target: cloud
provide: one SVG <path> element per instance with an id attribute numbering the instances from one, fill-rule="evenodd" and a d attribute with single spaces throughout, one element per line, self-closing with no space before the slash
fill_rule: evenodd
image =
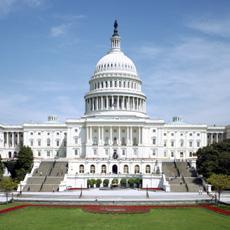
<path id="1" fill-rule="evenodd" d="M 144 46 L 147 54 L 153 50 L 153 55 L 146 55 L 146 60 L 139 60 L 143 64 L 141 70 L 144 81 L 144 90 L 149 98 L 148 103 L 148 110 L 151 116 L 158 117 L 168 120 L 175 115 L 182 114 L 188 122 L 216 123 L 223 124 L 229 123 L 230 105 L 230 95 L 229 91 L 230 79 L 230 67 L 229 63 L 230 57 L 230 43 L 217 39 L 213 40 L 206 37 L 198 36 L 195 37 L 184 37 L 170 46 L 158 46 L 160 52 L 156 51 L 155 44 Z M 143 55 L 143 49 L 141 46 L 138 51 Z"/>
<path id="2" fill-rule="evenodd" d="M 230 37 L 230 20 L 229 18 L 221 19 L 212 19 L 204 18 L 206 19 L 195 20 L 187 24 L 188 27 L 192 29 L 197 30 L 201 32 L 206 34 L 219 36 L 222 37 Z"/>
<path id="3" fill-rule="evenodd" d="M 41 6 L 47 0 L 0 0 L 0 16 L 2 17 L 7 15 L 11 12 L 21 8 L 26 7 L 35 8 Z"/>
<path id="4" fill-rule="evenodd" d="M 50 32 L 50 36 L 53 37 L 57 37 L 64 36 L 68 31 L 71 26 L 71 24 L 69 23 L 65 24 L 63 24 L 51 27 Z"/>

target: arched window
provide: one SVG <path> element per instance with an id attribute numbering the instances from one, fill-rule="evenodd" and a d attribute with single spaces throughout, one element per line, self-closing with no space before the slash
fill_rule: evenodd
<path id="1" fill-rule="evenodd" d="M 129 173 L 129 169 L 128 165 L 124 165 L 124 173 Z"/>
<path id="2" fill-rule="evenodd" d="M 146 171 L 146 173 L 150 173 L 151 171 L 150 165 L 146 165 L 145 173 Z"/>
<path id="3" fill-rule="evenodd" d="M 140 169 L 139 165 L 135 165 L 134 172 L 135 174 L 140 173 Z"/>
<path id="4" fill-rule="evenodd" d="M 95 165 L 91 165 L 90 168 L 90 173 L 94 174 L 95 172 Z"/>
<path id="5" fill-rule="evenodd" d="M 102 165 L 101 168 L 101 173 L 106 173 L 106 165 Z"/>
<path id="6" fill-rule="evenodd" d="M 84 165 L 80 165 L 79 168 L 79 173 L 84 173 Z"/>

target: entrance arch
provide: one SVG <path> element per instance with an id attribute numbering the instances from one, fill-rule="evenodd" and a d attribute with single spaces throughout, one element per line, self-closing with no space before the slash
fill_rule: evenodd
<path id="1" fill-rule="evenodd" d="M 113 165 L 112 168 L 112 172 L 113 174 L 117 174 L 118 173 L 118 169 L 117 165 Z"/>

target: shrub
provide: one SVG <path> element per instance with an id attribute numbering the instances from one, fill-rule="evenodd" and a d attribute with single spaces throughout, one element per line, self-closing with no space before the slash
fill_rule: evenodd
<path id="1" fill-rule="evenodd" d="M 96 182 L 96 187 L 99 188 L 102 182 L 102 180 L 101 179 L 97 179 Z"/>
<path id="2" fill-rule="evenodd" d="M 134 179 L 133 178 L 129 178 L 128 181 L 129 187 L 133 188 L 134 186 Z"/>
<path id="3" fill-rule="evenodd" d="M 127 185 L 127 180 L 124 178 L 123 177 L 120 181 L 120 186 L 122 187 L 126 187 Z"/>
<path id="4" fill-rule="evenodd" d="M 109 183 L 109 180 L 108 179 L 104 179 L 103 182 L 103 187 L 108 187 Z"/>
<path id="5" fill-rule="evenodd" d="M 137 177 L 138 178 L 134 178 L 134 184 L 135 184 L 137 188 L 139 188 L 141 184 L 141 179 Z"/>

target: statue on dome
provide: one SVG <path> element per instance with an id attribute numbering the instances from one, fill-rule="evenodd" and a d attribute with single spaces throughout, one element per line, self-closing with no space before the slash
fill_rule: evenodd
<path id="1" fill-rule="evenodd" d="M 114 25 L 114 32 L 113 36 L 118 35 L 119 35 L 118 32 L 118 24 L 117 20 L 115 20 Z"/>

